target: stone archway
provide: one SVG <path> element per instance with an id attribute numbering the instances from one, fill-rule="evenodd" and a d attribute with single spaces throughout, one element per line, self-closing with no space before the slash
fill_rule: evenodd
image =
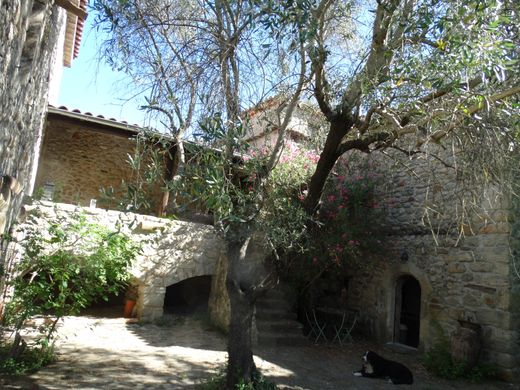
<path id="1" fill-rule="evenodd" d="M 161 230 L 157 229 L 146 236 L 146 243 L 143 248 L 142 253 L 136 261 L 133 273 L 138 282 L 137 315 L 140 319 L 147 321 L 153 320 L 163 315 L 166 288 L 189 278 L 215 274 L 216 265 L 223 252 L 223 244 L 212 226 L 178 221 L 167 221 L 156 218 L 152 221 L 150 217 L 146 217 L 159 226 Z"/>
<path id="2" fill-rule="evenodd" d="M 416 348 L 419 346 L 420 336 L 421 302 L 421 285 L 417 279 L 410 275 L 402 275 L 397 279 L 395 287 L 394 332 L 394 342 L 410 346 Z"/>
<path id="3" fill-rule="evenodd" d="M 166 286 L 164 304 L 164 314 L 168 313 L 172 314 L 181 315 L 206 312 L 207 310 L 210 296 L 212 279 L 212 275 L 203 275 L 201 276 L 197 276 Z"/>
<path id="4" fill-rule="evenodd" d="M 212 262 L 202 263 L 192 262 L 192 267 L 173 270 L 169 276 L 165 277 L 161 277 L 153 274 L 144 281 L 140 281 L 138 289 L 137 314 L 138 318 L 148 321 L 161 317 L 164 313 L 164 304 L 167 287 L 192 278 L 208 275 L 214 275 L 216 259 L 210 259 Z"/>

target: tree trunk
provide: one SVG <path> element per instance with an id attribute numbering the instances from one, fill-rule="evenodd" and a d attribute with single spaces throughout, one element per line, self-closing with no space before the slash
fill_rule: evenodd
<path id="1" fill-rule="evenodd" d="M 249 383 L 256 368 L 253 358 L 252 345 L 252 324 L 254 309 L 254 304 L 250 298 L 237 288 L 228 287 L 228 291 L 230 299 L 231 313 L 228 342 L 228 361 L 227 384 L 228 389 L 235 389 L 235 385 L 242 380 L 245 383 Z"/>
<path id="2" fill-rule="evenodd" d="M 339 147 L 343 138 L 348 132 L 351 129 L 352 125 L 349 121 L 341 117 L 330 123 L 330 129 L 322 152 L 314 173 L 311 178 L 308 189 L 308 193 L 304 205 L 306 210 L 309 215 L 313 215 L 317 211 L 319 202 L 321 198 L 326 181 L 336 162 L 341 155 L 339 152 Z"/>
<path id="3" fill-rule="evenodd" d="M 252 345 L 252 324 L 254 309 L 254 295 L 250 286 L 244 286 L 240 284 L 240 270 L 245 260 L 245 255 L 249 241 L 249 237 L 235 242 L 228 242 L 228 258 L 229 264 L 226 284 L 230 301 L 231 315 L 229 328 L 228 345 L 228 356 L 227 381 L 226 388 L 230 390 L 234 390 L 237 383 L 247 383 L 251 382 L 253 374 L 256 370 L 253 358 Z"/>
<path id="4" fill-rule="evenodd" d="M 165 175 L 164 180 L 166 185 L 172 181 L 176 173 L 178 166 L 176 163 L 177 158 L 176 153 L 176 148 L 172 148 L 174 149 L 170 149 L 167 155 L 165 165 Z M 157 214 L 158 217 L 163 217 L 166 211 L 169 202 L 170 192 L 169 190 L 166 190 L 162 193 L 160 201 L 158 205 Z"/>

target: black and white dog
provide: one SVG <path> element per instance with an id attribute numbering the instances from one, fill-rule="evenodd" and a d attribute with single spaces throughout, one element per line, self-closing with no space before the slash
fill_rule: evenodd
<path id="1" fill-rule="evenodd" d="M 393 384 L 413 384 L 413 376 L 411 371 L 404 365 L 398 362 L 385 359 L 372 351 L 366 351 L 363 357 L 364 362 L 361 370 L 352 372 L 354 376 L 360 376 L 372 378 L 387 378 Z"/>

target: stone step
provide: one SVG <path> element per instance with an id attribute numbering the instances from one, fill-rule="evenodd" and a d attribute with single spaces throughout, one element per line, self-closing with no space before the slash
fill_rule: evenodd
<path id="1" fill-rule="evenodd" d="M 287 300 L 280 298 L 266 298 L 264 297 L 256 303 L 257 311 L 261 309 L 277 309 L 286 310 L 286 311 L 291 309 L 291 306 Z"/>
<path id="2" fill-rule="evenodd" d="M 288 298 L 290 295 L 285 292 L 287 286 L 279 285 L 274 289 L 270 290 L 261 298 L 257 301 L 256 308 L 256 327 L 258 332 L 257 337 L 259 346 L 267 345 L 268 346 L 299 346 L 308 345 L 308 341 L 303 334 L 303 326 L 297 320 L 297 314 L 292 311 L 292 306 Z"/>
<path id="3" fill-rule="evenodd" d="M 309 341 L 301 334 L 297 334 L 267 333 L 263 333 L 258 335 L 258 346 L 274 346 L 295 347 L 299 347 L 309 345 Z"/>
<path id="4" fill-rule="evenodd" d="M 260 310 L 257 310 L 256 314 L 256 318 L 259 320 L 276 320 L 276 319 L 280 320 L 282 319 L 295 320 L 297 319 L 297 315 L 293 312 L 276 309 L 264 309 Z"/>
<path id="5" fill-rule="evenodd" d="M 298 321 L 286 319 L 272 320 L 267 320 L 257 319 L 257 327 L 259 332 L 286 332 L 288 333 L 293 332 L 297 333 L 302 332 L 303 328 L 303 324 L 299 323 Z"/>

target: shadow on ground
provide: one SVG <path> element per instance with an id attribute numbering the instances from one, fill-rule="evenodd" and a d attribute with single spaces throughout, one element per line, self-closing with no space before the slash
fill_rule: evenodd
<path id="1" fill-rule="evenodd" d="M 156 324 L 130 324 L 123 318 L 69 317 L 60 325 L 57 346 L 59 354 L 58 362 L 28 377 L 0 377 L 0 388 L 14 390 L 111 389 L 193 389 L 197 383 L 212 376 L 225 364 L 227 356 L 225 350 L 226 340 L 221 334 L 209 329 L 208 324 L 199 318 L 189 318 Z M 301 389 L 324 390 L 357 389 L 366 390 L 389 389 L 394 387 L 384 381 L 353 377 L 351 373 L 360 367 L 362 354 L 366 348 L 374 349 L 386 357 L 404 362 L 413 370 L 417 382 L 409 388 L 427 390 L 445 389 L 486 390 L 514 389 L 512 385 L 496 382 L 477 385 L 461 382 L 446 382 L 429 377 L 420 364 L 418 356 L 398 354 L 364 342 L 358 342 L 343 346 L 335 344 L 314 345 L 310 341 L 308 345 L 297 347 L 274 347 L 260 346 L 255 349 L 255 360 L 257 365 L 267 377 L 279 384 L 281 389 Z"/>

